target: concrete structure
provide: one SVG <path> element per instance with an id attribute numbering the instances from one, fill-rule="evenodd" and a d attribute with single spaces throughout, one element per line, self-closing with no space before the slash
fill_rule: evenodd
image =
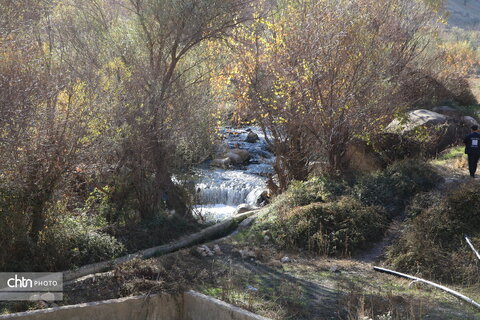
<path id="1" fill-rule="evenodd" d="M 252 313 L 224 302 L 202 294 L 192 291 L 191 291 L 184 294 L 184 307 L 182 319 L 185 320 L 268 320 L 268 319 Z"/>
<path id="2" fill-rule="evenodd" d="M 162 295 L 139 296 L 101 301 L 46 309 L 5 315 L 0 316 L 0 320 L 8 319 L 15 320 L 268 320 L 268 319 L 257 315 L 208 296 L 192 291 L 190 291 L 178 296 Z"/>

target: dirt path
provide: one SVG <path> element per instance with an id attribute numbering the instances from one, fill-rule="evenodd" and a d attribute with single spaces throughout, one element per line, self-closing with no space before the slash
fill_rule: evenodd
<path id="1" fill-rule="evenodd" d="M 384 254 L 387 247 L 393 243 L 397 239 L 400 234 L 402 229 L 402 225 L 405 218 L 405 214 L 403 214 L 394 218 L 386 232 L 382 240 L 376 243 L 369 249 L 365 251 L 359 253 L 352 258 L 362 262 L 369 263 L 374 263 L 382 260 Z"/>
<path id="2" fill-rule="evenodd" d="M 439 163 L 432 163 L 436 169 L 436 171 L 443 177 L 443 182 L 437 186 L 437 190 L 443 193 L 464 183 L 471 181 L 467 171 L 466 164 L 463 158 L 455 158 Z M 382 260 L 386 248 L 394 242 L 401 233 L 404 219 L 405 221 L 405 213 L 403 212 L 394 218 L 381 241 L 377 242 L 369 249 L 359 253 L 352 258 L 362 262 L 370 263 L 374 263 Z"/>

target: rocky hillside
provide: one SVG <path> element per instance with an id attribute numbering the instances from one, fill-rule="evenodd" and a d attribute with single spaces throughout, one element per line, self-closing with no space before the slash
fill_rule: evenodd
<path id="1" fill-rule="evenodd" d="M 480 30 L 480 0 L 446 0 L 446 8 L 449 13 L 449 25 L 466 29 L 473 30 Z"/>

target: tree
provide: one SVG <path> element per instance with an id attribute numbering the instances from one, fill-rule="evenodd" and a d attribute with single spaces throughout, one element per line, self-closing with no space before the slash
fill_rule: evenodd
<path id="1" fill-rule="evenodd" d="M 9 208 L 2 217 L 7 219 L 25 221 L 22 232 L 28 232 L 30 241 L 36 243 L 42 230 L 46 224 L 45 206 L 53 198 L 57 186 L 69 173 L 82 145 L 82 140 L 88 133 L 87 124 L 91 115 L 87 89 L 83 83 L 69 80 L 62 71 L 62 59 L 55 55 L 55 41 L 50 18 L 53 3 L 49 1 L 31 2 L 32 6 L 28 6 L 29 1 L 22 1 L 21 6 L 19 2 L 7 2 L 1 5 L 9 17 L 0 40 L 1 71 L 0 84 L 0 184 L 10 186 L 14 189 L 18 197 L 16 205 L 8 205 L 10 199 L 2 198 L 0 205 Z M 10 20 L 16 16 L 19 20 Z"/>
<path id="2" fill-rule="evenodd" d="M 122 136 L 118 142 L 119 160 L 115 166 L 129 172 L 134 181 L 133 186 L 139 196 L 140 212 L 143 220 L 149 220 L 165 203 L 168 209 L 189 218 L 189 211 L 181 190 L 172 182 L 172 171 L 175 167 L 177 151 L 192 137 L 199 137 L 195 130 L 205 132 L 206 125 L 193 126 L 189 123 L 192 119 L 199 120 L 204 110 L 209 91 L 206 85 L 210 73 L 203 47 L 207 43 L 224 37 L 244 19 L 241 14 L 245 1 L 233 0 L 219 2 L 208 0 L 128 0 L 116 2 L 93 0 L 71 1 L 62 13 L 61 34 L 67 50 L 74 53 L 73 57 L 90 64 L 91 68 L 86 70 L 76 63 L 75 72 L 95 87 L 99 82 L 99 76 L 108 64 L 123 70 L 117 75 L 121 81 L 112 82 L 119 84 L 119 96 L 115 97 L 114 112 L 122 118 L 121 126 Z M 113 126 L 119 126 L 118 119 L 111 119 Z"/>
<path id="3" fill-rule="evenodd" d="M 309 174 L 308 164 L 312 161 L 320 161 L 328 171 L 344 171 L 344 157 L 349 144 L 360 138 L 365 138 L 381 130 L 399 109 L 411 103 L 401 91 L 402 84 L 410 81 L 409 76 L 411 70 L 429 66 L 430 60 L 426 59 L 426 48 L 430 46 L 429 35 L 434 31 L 436 14 L 420 0 L 392 0 L 382 2 L 367 0 L 345 1 L 305 1 L 288 2 L 269 18 L 237 34 L 237 40 L 232 46 L 239 56 L 232 82 L 238 89 L 236 98 L 243 102 L 241 108 L 258 122 L 265 131 L 271 133 L 273 147 L 277 154 L 276 172 L 279 176 L 280 187 L 284 190 L 289 180 L 304 179 Z"/>

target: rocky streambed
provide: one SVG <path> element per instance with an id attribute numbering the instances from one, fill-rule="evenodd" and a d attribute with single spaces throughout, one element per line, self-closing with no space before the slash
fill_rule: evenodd
<path id="1" fill-rule="evenodd" d="M 194 211 L 209 222 L 217 222 L 228 218 L 240 212 L 263 205 L 266 197 L 266 183 L 268 176 L 274 174 L 273 165 L 275 159 L 274 155 L 269 149 L 264 135 L 259 128 L 254 127 L 244 128 L 237 128 L 225 127 L 219 131 L 224 140 L 218 145 L 214 159 L 206 162 L 199 167 L 195 169 L 195 174 L 199 177 L 195 185 L 195 202 Z"/>

